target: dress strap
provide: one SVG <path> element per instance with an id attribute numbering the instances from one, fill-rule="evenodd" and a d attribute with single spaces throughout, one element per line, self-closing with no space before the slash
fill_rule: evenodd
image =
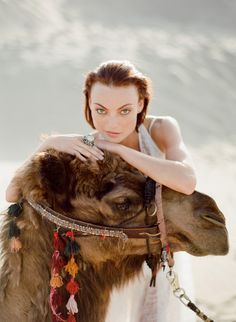
<path id="1" fill-rule="evenodd" d="M 149 125 L 148 130 L 149 134 L 151 134 L 151 130 L 153 126 L 154 122 L 155 124 L 156 118 L 152 118 Z"/>

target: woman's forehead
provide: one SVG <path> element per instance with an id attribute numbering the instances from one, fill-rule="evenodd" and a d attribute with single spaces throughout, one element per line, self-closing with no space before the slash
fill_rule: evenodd
<path id="1" fill-rule="evenodd" d="M 110 86 L 102 84 L 97 82 L 92 87 L 90 95 L 92 102 L 100 102 L 98 103 L 106 102 L 106 100 L 111 101 L 113 100 L 117 102 L 117 101 L 121 102 L 124 101 L 124 104 L 127 103 L 133 103 L 137 101 L 138 96 L 138 92 L 136 86 L 132 84 L 131 85 L 123 86 Z M 128 98 L 132 102 L 126 102 Z"/>

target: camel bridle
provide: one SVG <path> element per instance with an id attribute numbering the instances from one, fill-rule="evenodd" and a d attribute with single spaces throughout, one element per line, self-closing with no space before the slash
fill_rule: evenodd
<path id="1" fill-rule="evenodd" d="M 162 185 L 147 177 L 146 179 L 144 195 L 144 207 L 128 220 L 128 222 L 136 218 L 145 210 L 146 215 L 145 220 L 146 226 L 131 227 L 109 226 L 95 224 L 75 219 L 73 219 L 58 212 L 45 205 L 36 202 L 32 200 L 27 200 L 30 206 L 42 216 L 57 226 L 67 230 L 72 230 L 75 237 L 94 236 L 99 236 L 104 238 L 109 237 L 114 237 L 119 238 L 125 242 L 129 239 L 145 239 L 148 253 L 146 257 L 146 262 L 152 272 L 152 276 L 150 282 L 150 286 L 156 286 L 156 275 L 160 264 L 163 269 L 164 269 L 167 263 L 169 267 L 173 267 L 174 261 L 167 238 L 165 222 L 162 205 Z M 154 254 L 151 250 L 151 246 L 150 244 L 151 240 L 155 239 L 161 242 L 161 252 Z M 149 215 L 148 208 L 154 198 L 155 210 Z M 155 216 L 156 217 L 154 224 L 149 224 L 150 218 Z"/>
<path id="2" fill-rule="evenodd" d="M 108 226 L 95 224 L 68 217 L 56 211 L 45 205 L 36 202 L 30 199 L 27 200 L 28 204 L 38 213 L 44 218 L 55 224 L 58 227 L 64 229 L 73 231 L 75 236 L 80 237 L 87 236 L 114 237 L 119 238 L 124 241 L 131 239 L 145 239 L 147 247 L 148 253 L 146 261 L 152 272 L 152 277 L 150 282 L 150 286 L 155 286 L 156 275 L 159 264 L 158 262 L 160 258 L 160 263 L 163 269 L 165 268 L 166 262 L 170 268 L 174 265 L 174 261 L 170 251 L 170 247 L 167 240 L 166 228 L 165 223 L 162 205 L 162 185 L 147 177 L 146 180 L 144 196 L 144 207 L 131 218 L 127 219 L 130 221 L 136 218 L 145 210 L 146 216 L 145 221 L 146 225 L 143 226 L 133 227 Z M 150 249 L 150 243 L 151 239 L 159 240 L 161 244 L 161 254 L 153 254 Z M 155 210 L 150 215 L 148 212 L 148 208 L 152 200 L 154 199 Z M 153 224 L 149 224 L 150 218 L 155 216 L 157 218 Z"/>
<path id="3" fill-rule="evenodd" d="M 36 202 L 31 199 L 26 200 L 30 206 L 38 213 L 45 218 L 59 227 L 66 229 L 73 230 L 77 237 L 90 236 L 88 235 L 107 237 L 114 237 L 119 238 L 125 241 L 131 238 L 145 239 L 148 238 L 160 238 L 159 224 L 157 221 L 155 224 L 135 227 L 112 226 L 100 225 L 84 221 L 71 218 L 54 210 L 51 208 L 41 203 Z M 144 209 L 143 208 L 132 217 L 127 220 L 130 221 L 138 217 L 142 213 Z M 148 216 L 154 216 L 157 212 L 157 207 L 155 203 L 155 209 L 151 215 Z"/>
<path id="4" fill-rule="evenodd" d="M 71 255 L 70 260 L 64 268 L 71 277 L 69 282 L 67 283 L 66 288 L 69 293 L 70 297 L 66 306 L 68 310 L 68 320 L 75 321 L 74 315 L 78 312 L 77 305 L 74 300 L 74 295 L 78 292 L 79 288 L 78 284 L 74 278 L 78 271 L 78 268 L 74 261 L 74 255 L 79 254 L 79 248 L 77 248 L 74 236 L 90 236 L 115 237 L 125 241 L 132 238 L 145 239 L 147 246 L 148 254 L 146 258 L 146 262 L 152 271 L 152 277 L 150 282 L 150 286 L 155 286 L 156 275 L 159 266 L 165 269 L 167 263 L 169 270 L 166 275 L 167 279 L 171 286 L 174 294 L 183 304 L 194 312 L 199 317 L 204 321 L 210 322 L 214 322 L 205 315 L 187 296 L 184 289 L 179 286 L 177 273 L 173 271 L 174 261 L 167 238 L 166 228 L 162 204 L 162 185 L 147 177 L 146 182 L 146 186 L 151 183 L 151 187 L 152 193 L 148 192 L 144 199 L 145 199 L 144 207 L 146 212 L 146 225 L 141 227 L 114 227 L 94 224 L 83 221 L 70 218 L 56 211 L 45 205 L 36 202 L 30 199 L 11 205 L 8 209 L 8 213 L 12 218 L 9 230 L 9 237 L 13 243 L 12 252 L 18 252 L 22 246 L 19 238 L 20 234 L 20 230 L 17 226 L 16 219 L 22 211 L 22 204 L 25 201 L 38 213 L 44 218 L 53 223 L 59 228 L 67 230 L 66 235 L 70 244 L 70 249 Z M 58 295 L 56 290 L 62 286 L 63 282 L 60 276 L 52 269 L 52 275 L 50 283 L 51 287 L 50 296 L 50 304 L 53 315 L 61 322 L 69 321 L 61 317 L 61 313 L 58 313 L 53 304 Z M 61 265 L 60 260 L 60 246 L 58 230 L 54 234 L 54 250 L 52 258 L 52 262 L 54 262 L 54 268 Z M 160 254 L 153 254 L 150 250 L 150 240 L 154 238 L 161 242 L 161 250 Z M 147 210 L 154 193 L 155 193 L 155 209 L 151 215 Z M 156 216 L 155 224 L 149 225 L 149 218 Z M 143 208 L 133 216 L 130 220 L 134 219 L 143 212 Z"/>

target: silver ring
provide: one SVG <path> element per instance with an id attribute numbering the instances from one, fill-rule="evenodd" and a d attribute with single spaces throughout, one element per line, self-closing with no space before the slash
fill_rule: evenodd
<path id="1" fill-rule="evenodd" d="M 95 146 L 94 145 L 94 143 L 95 139 L 93 135 L 89 134 L 85 135 L 82 137 L 82 142 L 87 145 L 91 147 Z"/>

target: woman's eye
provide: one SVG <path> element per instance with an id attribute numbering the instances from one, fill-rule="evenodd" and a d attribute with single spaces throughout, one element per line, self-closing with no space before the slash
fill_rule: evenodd
<path id="1" fill-rule="evenodd" d="M 96 112 L 99 114 L 104 114 L 107 112 L 103 109 L 101 108 L 97 108 L 99 109 L 96 109 Z"/>
<path id="2" fill-rule="evenodd" d="M 121 112 L 121 114 L 125 115 L 129 113 L 130 111 L 130 109 L 123 109 Z"/>

